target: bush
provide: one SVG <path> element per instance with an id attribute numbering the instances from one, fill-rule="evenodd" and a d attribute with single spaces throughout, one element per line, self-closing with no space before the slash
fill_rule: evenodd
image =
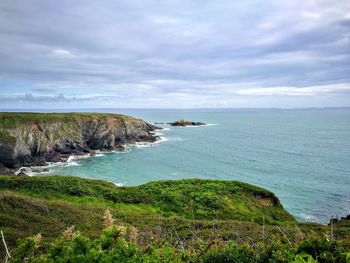
<path id="1" fill-rule="evenodd" d="M 272 245 L 267 245 L 263 243 L 255 244 L 237 244 L 233 242 L 224 243 L 216 239 L 208 242 L 206 245 L 201 240 L 196 244 L 176 246 L 166 243 L 162 243 L 157 240 L 150 241 L 146 247 L 142 247 L 135 242 L 131 236 L 137 231 L 132 227 L 118 226 L 114 225 L 107 228 L 101 233 L 100 237 L 94 240 L 85 237 L 78 232 L 75 233 L 72 228 L 67 229 L 62 236 L 55 240 L 46 251 L 40 246 L 41 239 L 41 235 L 39 235 L 20 241 L 15 249 L 11 251 L 13 256 L 9 262 L 82 262 L 86 263 L 93 262 L 170 262 L 237 263 L 266 263 L 283 262 L 306 263 L 324 262 L 345 263 L 349 262 L 350 256 L 350 248 L 349 243 L 342 241 L 332 241 L 322 238 L 304 241 L 299 244 L 292 245 L 283 243 L 278 238 Z"/>
<path id="2" fill-rule="evenodd" d="M 234 243 L 230 242 L 222 248 L 218 246 L 216 246 L 209 250 L 203 257 L 203 262 L 218 263 L 251 263 L 258 262 L 258 260 L 256 254 L 250 247 L 246 246 L 240 246 Z"/>

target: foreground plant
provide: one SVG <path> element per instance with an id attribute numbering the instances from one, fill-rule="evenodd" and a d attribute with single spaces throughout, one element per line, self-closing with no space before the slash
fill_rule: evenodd
<path id="1" fill-rule="evenodd" d="M 167 243 L 161 243 L 156 240 L 150 241 L 149 246 L 143 247 L 136 243 L 137 235 L 137 229 L 131 227 L 112 225 L 103 230 L 99 238 L 93 240 L 75 231 L 73 227 L 68 229 L 45 250 L 41 246 L 41 235 L 37 235 L 33 237 L 21 240 L 16 248 L 12 250 L 12 257 L 8 262 L 219 262 L 242 262 L 240 263 L 285 262 L 304 263 L 325 262 L 348 263 L 350 259 L 350 241 L 336 241 L 320 238 L 303 241 L 298 244 L 291 245 L 277 238 L 272 244 L 265 244 L 261 243 L 252 245 L 247 243 L 239 244 L 232 242 L 225 242 L 218 240 L 209 241 L 203 247 L 203 241 L 199 240 L 194 244 L 185 248 Z"/>

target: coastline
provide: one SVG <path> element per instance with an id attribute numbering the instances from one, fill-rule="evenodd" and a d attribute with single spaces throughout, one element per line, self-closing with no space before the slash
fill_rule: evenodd
<path id="1" fill-rule="evenodd" d="M 115 150 L 124 149 L 126 145 L 133 144 L 137 142 L 156 142 L 159 138 L 154 131 L 158 131 L 161 128 L 131 116 L 116 114 L 92 113 L 66 113 L 62 114 L 54 113 L 0 113 L 0 162 L 9 169 L 14 169 L 18 167 L 37 166 L 44 166 L 48 163 L 66 162 L 70 156 L 83 156 L 89 154 L 93 155 L 98 150 Z"/>
<path id="2" fill-rule="evenodd" d="M 22 166 L 13 172 L 17 177 L 22 171 L 26 176 L 49 175 L 52 173 L 51 169 L 58 166 L 77 166 L 82 165 L 74 160 L 84 159 L 88 158 L 101 157 L 107 154 L 121 154 L 126 153 L 135 148 L 147 148 L 168 140 L 166 137 L 162 136 L 164 134 L 160 131 L 167 131 L 171 128 L 164 128 L 158 127 L 160 128 L 150 132 L 157 140 L 153 142 L 135 142 L 123 145 L 122 144 L 122 148 L 120 148 L 109 150 L 96 150 L 92 153 L 80 154 L 75 154 L 73 153 L 67 157 L 65 161 L 47 162 L 46 164 L 33 166 Z M 117 182 L 111 182 L 118 186 L 122 186 L 124 184 Z M 35 170 L 40 170 L 39 172 L 35 172 Z M 43 170 L 48 169 L 48 172 Z"/>

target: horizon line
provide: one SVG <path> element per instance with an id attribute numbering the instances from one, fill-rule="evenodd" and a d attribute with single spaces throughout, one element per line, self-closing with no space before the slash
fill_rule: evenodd
<path id="1" fill-rule="evenodd" d="M 16 110 L 17 111 L 25 111 L 23 112 L 34 110 L 46 110 L 50 111 L 57 110 L 221 110 L 219 109 L 226 110 L 260 110 L 258 109 L 265 110 L 291 110 L 314 109 L 350 109 L 350 106 L 339 106 L 335 107 L 290 107 L 286 108 L 278 107 L 236 107 L 238 108 L 232 107 L 218 107 L 196 108 L 0 108 L 0 112 L 12 111 Z"/>

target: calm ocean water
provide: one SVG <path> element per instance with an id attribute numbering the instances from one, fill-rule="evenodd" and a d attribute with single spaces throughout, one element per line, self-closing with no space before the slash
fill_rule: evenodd
<path id="1" fill-rule="evenodd" d="M 331 216 L 350 214 L 350 109 L 310 109 L 308 110 L 99 110 L 103 112 L 118 112 L 132 115 L 150 122 L 166 122 L 183 118 L 213 124 L 205 127 L 171 128 L 162 131 L 163 141 L 152 145 L 140 145 L 122 153 L 108 153 L 88 158 L 71 160 L 67 166 L 53 166 L 50 174 L 69 175 L 106 180 L 128 186 L 142 184 L 150 181 L 171 179 L 194 178 L 236 180 L 246 182 L 266 188 L 274 192 L 281 200 L 285 208 L 299 220 L 308 221 L 327 222 Z"/>

